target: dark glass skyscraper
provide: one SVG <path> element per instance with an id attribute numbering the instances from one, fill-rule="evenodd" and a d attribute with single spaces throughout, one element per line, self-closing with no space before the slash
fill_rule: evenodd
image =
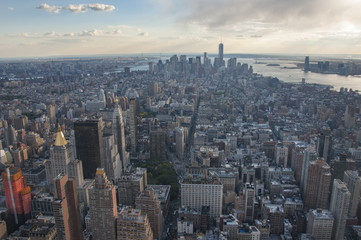
<path id="1" fill-rule="evenodd" d="M 95 177 L 96 169 L 99 168 L 104 168 L 103 150 L 102 141 L 102 119 L 100 118 L 98 119 L 94 119 L 82 121 L 76 121 L 74 124 L 75 139 L 76 145 L 77 158 L 82 160 L 83 166 L 83 170 L 84 178 L 88 179 L 92 179 Z"/>
<path id="2" fill-rule="evenodd" d="M 224 66 L 223 51 L 224 51 L 223 47 L 223 43 L 220 43 L 219 46 L 219 51 L 218 55 L 220 66 Z"/>

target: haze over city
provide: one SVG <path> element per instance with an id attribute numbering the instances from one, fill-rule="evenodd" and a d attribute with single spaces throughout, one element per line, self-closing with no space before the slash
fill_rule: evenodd
<path id="1" fill-rule="evenodd" d="M 253 53 L 310 54 L 361 54 L 360 34 L 361 18 L 359 12 L 361 2 L 356 0 L 337 1 L 309 0 L 303 1 L 273 0 L 241 1 L 227 0 L 223 1 L 201 0 L 168 1 L 164 0 L 106 1 L 91 2 L 87 1 L 17 1 L 5 0 L 0 2 L 0 49 L 1 57 L 28 57 L 74 55 L 164 53 L 188 53 L 205 51 L 216 54 L 215 46 L 222 40 L 227 46 L 227 53 Z"/>

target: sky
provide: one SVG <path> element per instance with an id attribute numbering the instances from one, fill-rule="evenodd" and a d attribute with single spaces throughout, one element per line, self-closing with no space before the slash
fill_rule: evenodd
<path id="1" fill-rule="evenodd" d="M 361 54 L 361 0 L 194 0 L 111 0 L 107 1 L 45 0 L 0 0 L 0 58 L 90 55 L 160 53 L 217 53 L 219 43 L 223 41 L 225 53 L 283 54 Z"/>

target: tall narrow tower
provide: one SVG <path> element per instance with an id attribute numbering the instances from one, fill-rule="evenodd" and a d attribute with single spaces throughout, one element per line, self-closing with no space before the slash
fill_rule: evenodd
<path id="1" fill-rule="evenodd" d="M 220 66 L 224 66 L 224 62 L 223 55 L 224 48 L 223 43 L 220 43 L 219 46 L 218 56 L 220 64 Z"/>
<path id="2" fill-rule="evenodd" d="M 326 163 L 324 159 L 319 158 L 315 161 L 310 161 L 308 167 L 307 172 L 304 201 L 305 207 L 307 209 L 313 209 L 320 208 L 324 209 L 328 208 L 329 188 L 330 190 L 331 179 L 330 166 Z"/>
<path id="3" fill-rule="evenodd" d="M 356 170 L 353 171 L 349 170 L 344 172 L 344 183 L 346 184 L 349 191 L 351 195 L 350 198 L 350 204 L 348 214 L 348 216 L 352 217 L 356 217 L 357 209 L 361 193 L 361 178 Z"/>
<path id="4" fill-rule="evenodd" d="M 344 239 L 344 237 L 346 222 L 350 200 L 350 193 L 347 188 L 346 184 L 344 183 L 339 179 L 335 179 L 333 183 L 332 193 L 330 206 L 330 210 L 333 214 L 335 219 L 334 221 L 332 235 L 332 239 L 335 240 Z"/>
<path id="5" fill-rule="evenodd" d="M 129 111 L 130 115 L 129 119 L 130 121 L 130 132 L 131 148 L 131 152 L 134 153 L 137 151 L 137 122 L 136 103 L 136 99 L 132 98 L 130 101 Z"/>
<path id="6" fill-rule="evenodd" d="M 68 178 L 75 178 L 79 187 L 83 182 L 83 170 L 79 169 L 82 165 L 81 161 L 75 159 L 73 152 L 73 148 L 71 144 L 67 142 L 59 124 L 54 145 L 50 149 L 50 159 L 45 162 L 47 181 L 49 185 L 53 183 L 53 179 L 60 174 L 65 175 L 63 174 L 68 174 Z"/>
<path id="7" fill-rule="evenodd" d="M 81 223 L 80 212 L 78 204 L 77 185 L 75 179 L 68 179 L 67 174 L 60 174 L 54 178 L 54 190 L 55 190 L 53 206 L 56 227 L 57 229 L 57 239 L 62 240 L 76 240 L 82 238 L 82 232 Z"/>
<path id="8" fill-rule="evenodd" d="M 90 214 L 91 222 L 90 222 L 92 233 L 93 239 L 103 239 L 116 240 L 116 220 L 118 216 L 115 189 L 114 185 L 109 182 L 105 174 L 105 170 L 99 167 L 96 171 L 95 181 L 93 185 L 89 191 L 90 199 Z"/>
<path id="9" fill-rule="evenodd" d="M 123 171 L 129 164 L 129 160 L 127 157 L 125 147 L 125 140 L 124 125 L 122 115 L 122 111 L 118 104 L 118 100 L 116 97 L 115 102 L 115 106 L 113 114 L 112 130 L 116 143 L 118 147 L 118 151 L 121 159 Z"/>
<path id="10" fill-rule="evenodd" d="M 31 192 L 30 187 L 26 185 L 24 177 L 20 168 L 10 168 L 3 172 L 2 175 L 7 207 L 10 211 L 10 213 L 14 215 L 16 220 L 16 224 L 20 223 L 20 224 L 24 223 L 26 219 L 30 217 L 31 205 Z"/>
<path id="11" fill-rule="evenodd" d="M 97 168 L 104 168 L 103 150 L 102 137 L 102 119 L 100 118 L 98 119 L 94 119 L 82 121 L 77 121 L 74 123 L 74 127 L 76 146 L 77 158 L 83 161 L 83 168 L 84 178 L 91 179 L 95 177 L 95 173 Z"/>

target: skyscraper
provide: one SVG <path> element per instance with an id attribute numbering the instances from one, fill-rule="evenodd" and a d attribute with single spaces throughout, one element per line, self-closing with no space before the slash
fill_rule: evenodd
<path id="1" fill-rule="evenodd" d="M 75 178 L 79 187 L 83 181 L 83 169 L 79 169 L 82 165 L 81 161 L 75 159 L 74 157 L 72 145 L 66 141 L 62 131 L 60 125 L 58 125 L 58 129 L 55 140 L 54 144 L 50 149 L 50 159 L 45 162 L 47 181 L 49 185 L 53 183 L 53 179 L 60 174 L 68 174 L 68 178 Z"/>
<path id="2" fill-rule="evenodd" d="M 349 217 L 355 217 L 357 212 L 357 209 L 359 202 L 361 191 L 361 178 L 356 170 L 353 171 L 349 170 L 344 172 L 344 183 L 346 184 L 349 191 L 351 195 L 350 198 L 350 204 L 348 214 Z"/>
<path id="3" fill-rule="evenodd" d="M 304 71 L 307 72 L 309 71 L 309 56 L 306 56 L 305 59 L 304 67 Z"/>
<path id="4" fill-rule="evenodd" d="M 131 150 L 132 153 L 135 153 L 137 150 L 137 122 L 136 103 L 136 99 L 132 98 L 133 99 L 130 99 L 129 113 L 130 113 L 129 119 L 130 129 Z"/>
<path id="5" fill-rule="evenodd" d="M 163 217 L 160 206 L 160 203 L 153 189 L 149 188 L 148 189 L 143 191 L 136 199 L 136 208 L 141 210 L 144 215 L 146 214 L 149 220 L 150 224 L 153 234 L 154 238 L 160 239 L 161 238 L 162 230 L 162 217 Z"/>
<path id="6" fill-rule="evenodd" d="M 175 129 L 176 141 L 176 149 L 177 157 L 181 160 L 183 160 L 184 152 L 184 143 L 185 139 L 184 129 L 181 127 L 179 127 Z"/>
<path id="7" fill-rule="evenodd" d="M 215 178 L 210 178 L 202 179 L 194 176 L 192 177 L 184 178 L 181 184 L 181 206 L 193 208 L 197 211 L 201 211 L 203 206 L 209 206 L 209 216 L 213 218 L 217 218 L 221 215 L 222 211 L 222 204 L 223 186 L 219 180 Z"/>
<path id="8" fill-rule="evenodd" d="M 89 120 L 79 121 L 74 122 L 74 127 L 76 146 L 77 158 L 82 160 L 84 178 L 91 179 L 95 177 L 95 173 L 97 168 L 104 168 L 103 150 L 102 141 L 102 118 Z"/>
<path id="9" fill-rule="evenodd" d="M 116 198 L 116 194 L 114 185 L 109 182 L 105 174 L 105 170 L 99 167 L 96 171 L 95 181 L 93 185 L 89 190 L 90 200 L 90 216 L 91 220 L 90 222 L 93 239 L 103 239 L 116 240 L 116 220 L 118 216 Z"/>
<path id="10" fill-rule="evenodd" d="M 344 237 L 346 222 L 350 200 L 351 195 L 347 188 L 346 184 L 344 183 L 339 179 L 335 179 L 333 183 L 332 193 L 331 197 L 330 210 L 333 214 L 335 219 L 334 222 L 332 234 L 332 239 L 335 240 L 344 239 Z"/>
<path id="11" fill-rule="evenodd" d="M 122 110 L 119 106 L 118 103 L 118 99 L 116 98 L 115 102 L 115 106 L 113 114 L 112 131 L 116 143 L 118 148 L 118 150 L 122 164 L 122 170 L 126 170 L 125 169 L 129 164 L 129 160 L 126 153 L 125 142 L 124 123 L 123 124 Z"/>
<path id="12" fill-rule="evenodd" d="M 153 159 L 157 159 L 166 160 L 166 137 L 165 132 L 159 129 L 151 131 L 150 132 L 150 157 Z"/>
<path id="13" fill-rule="evenodd" d="M 313 209 L 320 208 L 324 209 L 328 208 L 329 188 L 330 190 L 331 179 L 330 166 L 326 163 L 324 159 L 319 158 L 315 161 L 310 161 L 308 166 L 307 173 L 305 190 L 304 199 L 305 209 Z"/>
<path id="14" fill-rule="evenodd" d="M 112 134 L 104 133 L 102 138 L 103 140 L 104 165 L 105 171 L 109 179 L 113 181 L 113 182 L 121 176 L 122 172 L 122 163 L 121 163 L 117 145 L 115 142 L 115 136 Z"/>
<path id="15" fill-rule="evenodd" d="M 29 186 L 27 186 L 24 177 L 20 168 L 7 168 L 2 174 L 4 188 L 7 208 L 9 209 L 11 214 L 13 214 L 15 218 L 16 224 L 20 223 L 24 223 L 25 219 L 30 218 L 31 204 L 31 191 Z"/>
<path id="16" fill-rule="evenodd" d="M 60 174 L 54 178 L 54 193 L 53 209 L 55 220 L 56 227 L 57 231 L 57 239 L 62 240 L 76 240 L 82 238 L 82 230 L 80 214 L 78 203 L 77 185 L 76 180 L 72 179 L 68 179 L 67 174 Z"/>
<path id="17" fill-rule="evenodd" d="M 245 202 L 245 220 L 250 222 L 254 220 L 254 210 L 255 192 L 254 185 L 247 183 L 246 182 L 244 190 Z"/>
<path id="18" fill-rule="evenodd" d="M 224 66 L 224 62 L 223 55 L 224 48 L 223 43 L 220 43 L 219 46 L 218 57 L 220 66 L 218 67 Z"/>

